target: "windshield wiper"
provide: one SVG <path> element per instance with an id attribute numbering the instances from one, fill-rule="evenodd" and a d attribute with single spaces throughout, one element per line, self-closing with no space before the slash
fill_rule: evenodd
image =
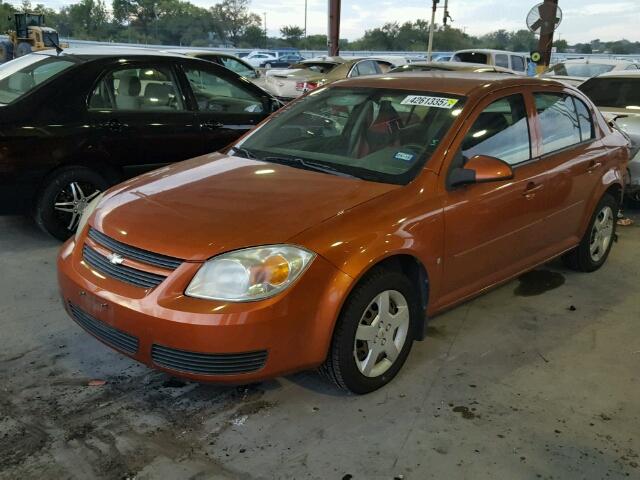
<path id="1" fill-rule="evenodd" d="M 323 164 L 315 163 L 315 162 L 296 157 L 286 157 L 269 156 L 261 158 L 261 160 L 269 162 L 289 164 L 287 165 L 297 164 L 302 166 L 307 169 L 312 170 L 347 178 L 359 178 L 355 176 L 341 171 Z"/>
<path id="2" fill-rule="evenodd" d="M 246 158 L 251 159 L 257 159 L 257 157 L 249 150 L 245 148 L 241 147 L 236 147 L 234 146 L 229 153 L 233 155 L 239 153 Z"/>

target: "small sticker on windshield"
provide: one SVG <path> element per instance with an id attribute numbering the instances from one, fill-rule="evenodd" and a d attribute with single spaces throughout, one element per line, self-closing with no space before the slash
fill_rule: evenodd
<path id="1" fill-rule="evenodd" d="M 410 153 L 401 152 L 397 152 L 396 154 L 395 152 L 394 158 L 398 160 L 402 160 L 408 162 L 413 160 L 415 155 Z"/>
<path id="2" fill-rule="evenodd" d="M 408 95 L 400 104 L 407 105 L 426 106 L 431 107 L 449 109 L 453 108 L 458 102 L 458 99 L 449 98 L 441 97 L 425 96 L 417 95 Z"/>

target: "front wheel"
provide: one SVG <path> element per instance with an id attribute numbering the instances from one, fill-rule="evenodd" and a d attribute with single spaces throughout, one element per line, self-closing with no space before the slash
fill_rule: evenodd
<path id="1" fill-rule="evenodd" d="M 107 179 L 95 171 L 86 167 L 78 166 L 70 166 L 55 172 L 47 179 L 38 197 L 35 208 L 35 219 L 40 228 L 60 240 L 65 240 L 75 233 L 77 227 L 84 208 L 96 197 L 110 186 Z"/>
<path id="2" fill-rule="evenodd" d="M 369 393 L 381 387 L 393 379 L 402 367 L 410 351 L 414 337 L 415 325 L 420 316 L 420 310 L 415 290 L 408 278 L 398 271 L 379 268 L 368 274 L 354 290 L 347 300 L 336 325 L 328 357 L 319 372 L 341 388 L 359 394 Z"/>
<path id="3" fill-rule="evenodd" d="M 615 237 L 617 212 L 619 207 L 618 203 L 613 196 L 609 194 L 605 194 L 596 207 L 588 228 L 579 245 L 574 249 L 566 253 L 563 257 L 564 262 L 571 269 L 584 272 L 591 272 L 600 268 L 605 262 L 610 252 Z"/>
<path id="4" fill-rule="evenodd" d="M 32 45 L 26 42 L 20 42 L 17 46 L 15 52 L 15 56 L 17 57 L 21 57 L 29 54 L 32 53 Z"/>

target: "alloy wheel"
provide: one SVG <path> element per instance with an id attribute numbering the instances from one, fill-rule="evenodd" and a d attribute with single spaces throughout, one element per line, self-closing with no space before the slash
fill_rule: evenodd
<path id="1" fill-rule="evenodd" d="M 407 300 L 401 293 L 395 290 L 386 290 L 379 294 L 369 303 L 362 316 L 358 325 L 355 336 L 353 354 L 359 371 L 366 377 L 377 377 L 385 373 L 394 363 L 400 354 L 407 339 L 410 322 L 410 314 Z"/>
<path id="2" fill-rule="evenodd" d="M 589 250 L 591 258 L 594 262 L 599 262 L 607 252 L 612 239 L 614 226 L 614 213 L 610 206 L 604 206 L 597 215 L 592 228 L 590 240 Z"/>
<path id="3" fill-rule="evenodd" d="M 75 231 L 79 222 L 81 215 L 88 204 L 97 196 L 101 193 L 93 184 L 85 182 L 72 182 L 61 189 L 55 199 L 54 206 L 54 210 L 59 221 L 63 225 L 70 231 Z"/>

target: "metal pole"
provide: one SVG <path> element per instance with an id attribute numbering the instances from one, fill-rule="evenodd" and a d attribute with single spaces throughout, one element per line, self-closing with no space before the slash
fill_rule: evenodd
<path id="1" fill-rule="evenodd" d="M 267 12 L 263 12 L 264 16 L 264 22 L 265 40 L 265 49 L 268 48 L 268 41 L 267 22 Z"/>
<path id="2" fill-rule="evenodd" d="M 547 69 L 550 63 L 553 40 L 553 35 L 555 27 L 558 3 L 558 0 L 544 0 L 544 3 L 540 6 L 539 11 L 542 22 L 538 47 L 538 50 L 541 54 L 541 59 L 537 66 L 537 72 L 540 73 Z"/>
<path id="3" fill-rule="evenodd" d="M 333 56 L 339 55 L 339 46 L 340 24 L 340 18 L 341 0 L 328 0 L 328 34 L 327 39 L 328 55 Z"/>
<path id="4" fill-rule="evenodd" d="M 431 21 L 429 28 L 429 35 L 427 53 L 427 62 L 431 62 L 432 58 L 433 40 L 434 33 L 435 27 L 435 19 L 436 11 L 438 0 L 433 0 L 432 12 Z"/>
<path id="5" fill-rule="evenodd" d="M 307 6 L 308 0 L 305 0 L 304 21 L 304 34 L 305 40 L 307 37 Z"/>

